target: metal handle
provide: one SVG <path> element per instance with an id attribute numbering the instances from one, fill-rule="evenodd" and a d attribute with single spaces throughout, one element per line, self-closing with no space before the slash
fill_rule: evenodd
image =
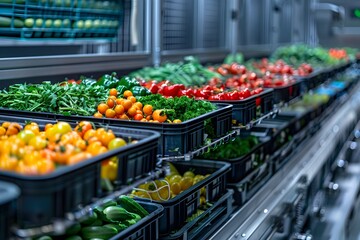
<path id="1" fill-rule="evenodd" d="M 316 3 L 314 7 L 314 10 L 326 10 L 330 11 L 339 15 L 339 20 L 342 21 L 345 19 L 345 8 L 342 6 L 337 5 L 329 3 Z"/>

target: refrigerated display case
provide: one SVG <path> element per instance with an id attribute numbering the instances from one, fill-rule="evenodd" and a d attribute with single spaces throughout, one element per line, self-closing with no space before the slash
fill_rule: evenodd
<path id="1" fill-rule="evenodd" d="M 46 123 L 69 122 L 73 128 L 85 120 L 94 123 L 93 128 L 103 128 L 126 140 L 128 145 L 118 152 L 104 152 L 76 166 L 67 166 L 62 162 L 57 162 L 55 173 L 47 177 L 25 176 L 0 170 L 0 179 L 20 185 L 20 194 L 2 205 L 9 214 L 9 222 L 1 221 L 1 228 L 16 239 L 35 239 L 48 234 L 55 239 L 75 238 L 152 239 L 351 239 L 358 237 L 360 171 L 357 163 L 360 113 L 359 67 L 355 49 L 342 49 L 349 46 L 358 47 L 355 41 L 347 38 L 349 29 L 356 29 L 357 5 L 348 1 L 284 0 L 228 0 L 224 1 L 134 0 L 103 1 L 83 0 L 55 1 L 11 0 L 0 2 L 0 89 L 0 96 L 9 106 L 0 103 L 0 122 L 18 122 L 25 128 L 29 121 L 39 122 L 42 128 Z M 78 88 L 83 96 L 74 95 L 68 106 L 60 105 L 58 91 L 30 92 L 33 83 L 67 88 L 70 95 Z M 98 108 L 75 111 L 72 105 L 94 100 L 104 102 L 118 120 Z M 53 97 L 47 108 L 28 107 L 42 99 L 27 99 L 31 95 L 47 94 Z M 8 128 L 6 124 L 0 126 L 0 145 L 4 146 Z M 87 96 L 86 91 L 93 83 L 102 96 Z M 62 143 L 63 132 L 53 141 L 44 133 L 48 145 Z M 136 201 L 121 203 L 121 195 L 131 195 Z M 152 110 L 162 111 L 157 119 L 168 118 L 158 124 Z M 0 168 L 10 168 L 7 162 L 0 158 Z M 194 101 L 207 103 L 193 110 Z M 144 105 L 152 105 L 151 113 L 145 113 Z M 116 95 L 107 94 L 111 88 L 116 88 Z M 155 92 L 167 97 L 151 98 Z M 330 16 L 332 20 L 323 25 L 324 19 Z M 124 101 L 131 101 L 131 106 L 125 108 Z M 134 115 L 128 110 L 136 104 Z M 180 97 L 187 100 L 175 102 L 174 98 Z M 89 137 L 83 150 L 92 143 Z M 138 113 L 142 122 L 133 120 Z M 160 107 L 155 101 L 165 99 Z M 13 99 L 3 97 L 11 92 Z M 106 140 L 99 137 L 104 148 Z M 6 152 L 2 146 L 0 156 Z M 30 203 L 34 207 L 25 211 Z M 102 118 L 93 117 L 97 112 Z M 123 106 L 114 112 L 117 105 Z"/>

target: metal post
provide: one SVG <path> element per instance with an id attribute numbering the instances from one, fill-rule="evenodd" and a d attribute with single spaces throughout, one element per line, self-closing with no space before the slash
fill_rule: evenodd
<path id="1" fill-rule="evenodd" d="M 151 3 L 152 1 L 143 0 L 143 3 L 145 11 L 145 23 L 143 24 L 144 28 L 144 34 L 145 38 L 144 47 L 142 50 L 149 54 L 151 51 L 151 32 L 152 34 L 151 27 L 152 29 L 151 22 L 151 17 L 152 19 L 151 11 L 152 13 L 151 8 L 152 4 Z"/>
<path id="2" fill-rule="evenodd" d="M 162 15 L 161 4 L 161 0 L 153 0 L 152 3 L 152 31 L 152 59 L 152 64 L 155 66 L 159 66 L 161 62 L 161 19 Z"/>
<path id="3" fill-rule="evenodd" d="M 230 51 L 233 55 L 237 52 L 238 44 L 239 24 L 239 11 L 240 5 L 239 0 L 229 0 L 227 1 L 226 2 L 227 6 L 226 7 L 226 15 L 225 13 L 226 19 L 225 26 L 229 26 L 230 27 L 226 27 L 227 31 L 225 31 L 226 37 L 226 46 Z"/>
<path id="4" fill-rule="evenodd" d="M 205 5 L 203 4 L 206 4 L 206 1 L 202 0 L 196 0 L 198 1 L 194 1 L 194 20 L 195 18 L 194 25 L 194 43 L 193 48 L 197 49 L 201 48 L 200 49 L 204 47 L 204 16 L 205 18 L 204 9 Z"/>

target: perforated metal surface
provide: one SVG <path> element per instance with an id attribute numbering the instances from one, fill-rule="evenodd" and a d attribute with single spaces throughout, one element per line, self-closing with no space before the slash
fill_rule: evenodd
<path id="1" fill-rule="evenodd" d="M 226 27 L 223 20 L 225 19 L 225 13 L 224 2 L 226 1 L 222 1 L 212 0 L 213 1 L 206 0 L 204 6 L 204 31 L 203 44 L 204 48 L 213 48 L 222 47 L 224 44 L 225 29 Z"/>
<path id="2" fill-rule="evenodd" d="M 193 20 L 193 15 L 194 1 L 190 0 L 163 0 L 162 3 L 162 40 L 163 50 L 188 49 L 192 47 L 193 43 L 193 31 L 194 27 Z"/>

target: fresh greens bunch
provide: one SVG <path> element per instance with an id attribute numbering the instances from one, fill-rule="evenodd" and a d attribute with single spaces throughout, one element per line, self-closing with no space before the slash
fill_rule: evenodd
<path id="1" fill-rule="evenodd" d="M 273 53 L 272 58 L 277 59 L 282 59 L 287 63 L 296 66 L 298 66 L 303 63 L 308 63 L 314 66 L 330 66 L 339 63 L 340 60 L 332 58 L 329 54 L 328 50 L 320 47 L 312 47 L 302 44 L 297 45 L 293 45 L 285 47 L 280 47 Z"/>
<path id="2" fill-rule="evenodd" d="M 211 78 L 221 78 L 221 75 L 215 72 L 211 71 L 205 67 L 195 58 L 191 56 L 187 56 L 189 57 L 185 57 L 183 62 L 173 63 L 166 63 L 159 67 L 146 67 L 139 70 L 131 73 L 130 76 L 147 80 L 155 80 L 157 81 L 168 80 L 175 84 L 183 84 L 186 86 L 200 86 L 207 83 Z"/>
<path id="3" fill-rule="evenodd" d="M 195 100 L 186 96 L 171 98 L 166 98 L 159 94 L 155 94 L 143 97 L 138 100 L 144 105 L 148 104 L 153 106 L 153 109 L 164 109 L 166 113 L 168 118 L 172 121 L 175 119 L 180 119 L 184 121 L 195 118 L 199 116 L 212 111 L 216 109 L 216 106 L 209 102 L 200 100 Z"/>
<path id="4" fill-rule="evenodd" d="M 106 100 L 109 92 L 102 86 L 78 84 L 66 84 L 62 83 L 52 84 L 49 82 L 44 82 L 40 84 L 19 84 L 11 85 L 8 90 L 0 90 L 0 107 L 38 112 L 46 112 L 57 113 L 65 115 L 75 115 L 92 116 L 96 111 L 96 107 L 98 103 Z"/>
<path id="5" fill-rule="evenodd" d="M 220 147 L 218 148 L 213 149 L 210 151 L 202 155 L 201 158 L 208 159 L 232 159 L 241 157 L 245 155 L 251 151 L 255 146 L 259 144 L 259 141 L 257 137 L 253 136 L 249 136 L 245 138 L 238 137 L 233 141 L 228 142 Z"/>

